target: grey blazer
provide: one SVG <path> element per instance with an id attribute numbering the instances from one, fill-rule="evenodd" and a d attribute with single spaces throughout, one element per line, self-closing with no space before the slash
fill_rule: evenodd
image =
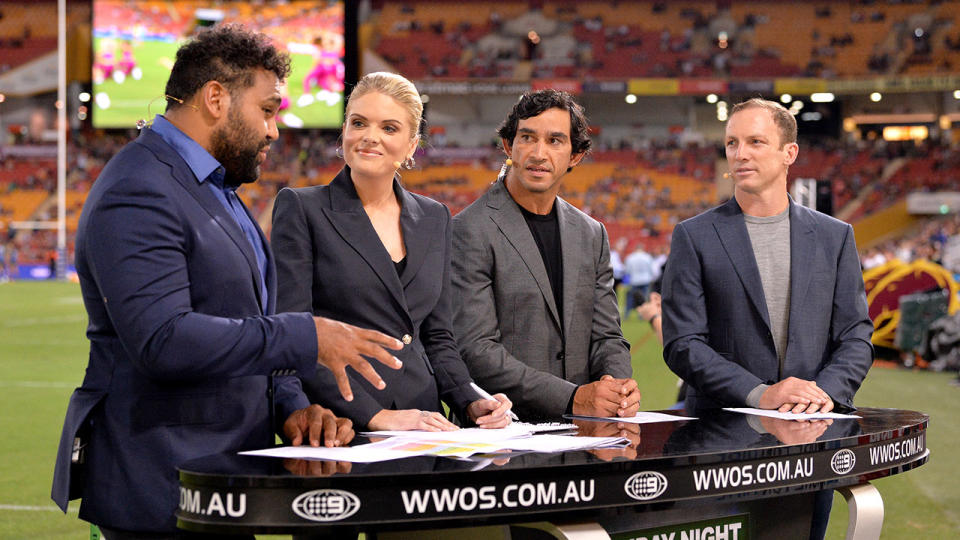
<path id="1" fill-rule="evenodd" d="M 734 198 L 725 204 L 678 224 L 673 232 L 672 245 L 663 280 L 663 315 L 664 357 L 669 367 L 690 385 L 685 402 L 688 412 L 706 408 L 745 406 L 748 393 L 759 384 L 778 382 L 778 362 L 760 277 L 741 209 Z M 788 335 L 782 378 L 792 376 L 816 382 L 834 401 L 838 409 L 852 408 L 854 395 L 872 363 L 872 324 L 869 320 L 859 259 L 851 225 L 790 202 L 791 288 Z"/>
<path id="2" fill-rule="evenodd" d="M 563 269 L 563 328 L 541 255 L 517 204 L 513 200 L 502 181 L 496 181 L 486 193 L 453 219 L 453 274 L 454 328 L 461 354 L 476 382 L 490 392 L 503 392 L 514 402 L 514 409 L 521 418 L 556 418 L 563 414 L 577 386 L 597 380 L 606 373 L 618 378 L 631 377 L 629 343 L 622 337 L 605 227 L 558 197 L 557 202 Z"/>

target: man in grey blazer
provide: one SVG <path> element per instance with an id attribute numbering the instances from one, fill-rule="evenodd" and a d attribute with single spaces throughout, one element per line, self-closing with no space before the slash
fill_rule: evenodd
<path id="1" fill-rule="evenodd" d="M 633 416 L 639 407 L 640 393 L 631 375 L 629 345 L 622 337 L 605 227 L 557 196 L 563 176 L 581 161 L 591 146 L 583 109 L 566 93 L 550 89 L 524 94 L 498 130 L 508 160 L 491 189 L 453 219 L 453 253 L 454 327 L 460 350 L 473 378 L 489 392 L 503 392 L 510 398 L 520 419 L 557 418 L 566 413 L 606 416 Z"/>
<path id="2" fill-rule="evenodd" d="M 868 316 L 861 270 L 851 225 L 795 204 L 787 194 L 787 172 L 798 153 L 796 120 L 778 103 L 755 98 L 734 106 L 725 129 L 725 152 L 735 186 L 732 200 L 675 226 L 662 288 L 664 358 L 671 369 L 687 382 L 686 409 L 688 413 L 719 407 L 752 407 L 810 413 L 853 408 L 853 397 L 872 363 L 871 322 Z M 832 502 L 831 489 L 816 493 L 810 538 L 823 538 Z"/>

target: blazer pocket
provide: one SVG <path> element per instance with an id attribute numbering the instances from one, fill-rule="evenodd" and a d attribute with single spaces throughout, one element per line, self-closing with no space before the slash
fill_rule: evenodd
<path id="1" fill-rule="evenodd" d="M 214 424 L 222 420 L 222 408 L 218 394 L 184 394 L 150 395 L 138 399 L 133 408 L 131 426 L 134 431 L 143 431 L 159 426 L 194 425 Z"/>

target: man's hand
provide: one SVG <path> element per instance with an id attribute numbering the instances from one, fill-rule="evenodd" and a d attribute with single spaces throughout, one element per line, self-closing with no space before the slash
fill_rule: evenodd
<path id="1" fill-rule="evenodd" d="M 605 417 L 622 416 L 620 417 L 634 416 L 639 408 L 640 394 L 635 380 L 631 378 L 625 379 L 615 379 L 609 375 L 604 375 L 600 380 L 580 386 L 575 392 L 572 413 L 579 415 Z"/>
<path id="2" fill-rule="evenodd" d="M 799 403 L 786 403 L 777 409 L 780 412 L 805 413 L 811 414 L 817 412 L 826 413 L 831 412 L 834 407 L 834 402 L 829 398 L 826 404 L 811 403 L 807 404 Z"/>
<path id="3" fill-rule="evenodd" d="M 629 439 L 629 446 L 622 448 L 609 448 L 588 450 L 590 453 L 605 461 L 609 461 L 618 457 L 635 460 L 641 439 L 639 424 L 616 422 L 602 422 L 573 420 L 574 424 L 579 427 L 577 436 L 606 437 L 623 437 Z"/>
<path id="4" fill-rule="evenodd" d="M 283 464 L 284 468 L 296 476 L 315 477 L 326 477 L 341 473 L 346 474 L 352 470 L 352 462 L 317 460 L 295 459 L 283 459 Z"/>
<path id="5" fill-rule="evenodd" d="M 761 424 L 766 431 L 771 434 L 784 444 L 790 445 L 811 443 L 817 440 L 833 422 L 831 419 L 816 420 L 788 420 L 766 417 L 760 417 Z"/>
<path id="6" fill-rule="evenodd" d="M 508 414 L 512 406 L 512 402 L 503 393 L 499 393 L 493 396 L 496 400 L 480 399 L 473 402 L 468 406 L 466 411 L 469 419 L 479 427 L 488 429 L 501 428 L 511 423 L 511 419 Z"/>
<path id="7" fill-rule="evenodd" d="M 659 293 L 651 292 L 648 300 L 635 309 L 642 319 L 649 322 L 656 315 L 661 315 L 661 296 Z"/>
<path id="8" fill-rule="evenodd" d="M 345 367 L 349 365 L 374 386 L 382 390 L 386 385 L 365 357 L 370 357 L 394 369 L 402 368 L 402 362 L 384 349 L 400 350 L 403 346 L 402 342 L 377 331 L 364 329 L 323 317 L 314 317 L 318 344 L 318 363 L 333 371 L 339 390 L 346 401 L 352 401 L 353 397 Z"/>
<path id="9" fill-rule="evenodd" d="M 768 410 L 777 409 L 781 412 L 786 412 L 792 410 L 796 412 L 807 412 L 811 413 L 820 410 L 827 412 L 833 408 L 833 403 L 828 394 L 818 387 L 814 381 L 809 381 L 793 377 L 788 378 L 768 387 L 764 392 L 759 401 L 759 408 Z"/>
<path id="10" fill-rule="evenodd" d="M 316 404 L 296 411 L 284 422 L 283 431 L 293 446 L 299 446 L 304 442 L 305 435 L 311 447 L 318 447 L 322 442 L 325 447 L 345 446 L 355 437 L 350 419 L 336 417 L 331 411 Z"/>
<path id="11" fill-rule="evenodd" d="M 458 430 L 459 427 L 447 420 L 441 413 L 415 409 L 397 410 L 383 409 L 372 417 L 368 424 L 369 428 L 374 431 L 405 431 L 416 430 L 433 432 Z"/>

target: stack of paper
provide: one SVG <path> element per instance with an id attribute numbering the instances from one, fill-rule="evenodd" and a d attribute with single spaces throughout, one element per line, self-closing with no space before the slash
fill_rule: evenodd
<path id="1" fill-rule="evenodd" d="M 639 411 L 632 417 L 601 417 L 582 415 L 574 415 L 570 414 L 564 415 L 564 418 L 580 420 L 610 422 L 630 423 L 639 424 L 675 421 L 690 420 L 696 420 L 696 418 L 650 411 Z"/>
<path id="2" fill-rule="evenodd" d="M 517 423 L 502 429 L 490 429 L 470 428 L 446 432 L 392 431 L 366 432 L 362 434 L 374 439 L 383 438 L 372 443 L 339 448 L 313 447 L 308 446 L 272 448 L 254 451 L 240 452 L 245 455 L 269 456 L 285 458 L 344 461 L 362 463 L 427 455 L 457 458 L 463 458 L 478 454 L 493 454 L 512 451 L 555 452 L 626 446 L 630 441 L 621 437 L 583 437 L 549 434 L 538 434 L 538 425 Z M 572 425 L 565 425 L 562 429 L 576 428 Z"/>

